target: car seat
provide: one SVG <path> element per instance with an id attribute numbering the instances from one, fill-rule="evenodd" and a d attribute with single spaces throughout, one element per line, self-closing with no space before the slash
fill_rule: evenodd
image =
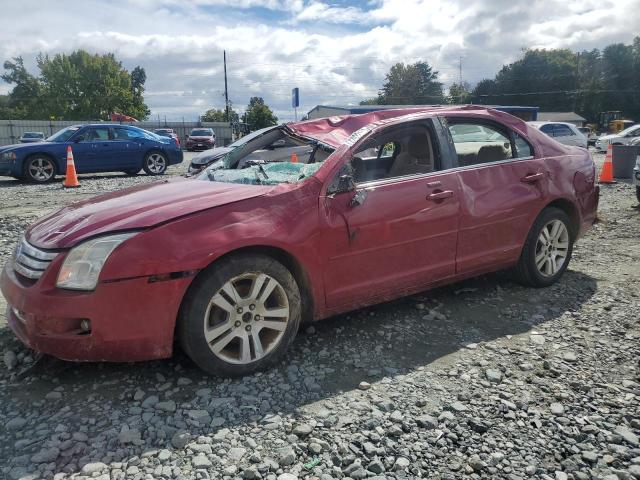
<path id="1" fill-rule="evenodd" d="M 400 152 L 393 163 L 388 173 L 388 177 L 396 177 L 429 172 L 433 171 L 433 164 L 429 137 L 425 134 L 412 134 L 404 144 L 405 148 L 401 147 Z"/>

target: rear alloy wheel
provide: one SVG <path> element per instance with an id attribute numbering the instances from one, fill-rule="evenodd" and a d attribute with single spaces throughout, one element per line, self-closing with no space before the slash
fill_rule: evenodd
<path id="1" fill-rule="evenodd" d="M 283 265 L 269 257 L 256 255 L 244 255 L 221 261 L 201 274 L 190 289 L 181 310 L 180 327 L 180 339 L 187 354 L 204 370 L 210 373 L 226 376 L 245 375 L 262 369 L 274 363 L 285 352 L 295 336 L 300 322 L 300 295 L 298 287 L 292 275 Z"/>
<path id="2" fill-rule="evenodd" d="M 556 208 L 547 208 L 539 215 L 527 237 L 520 259 L 516 268 L 516 273 L 520 281 L 524 284 L 535 287 L 543 287 L 551 285 L 559 279 L 566 269 L 571 257 L 573 246 L 573 237 L 570 219 L 564 211 Z"/>
<path id="3" fill-rule="evenodd" d="M 52 159 L 46 156 L 37 155 L 27 158 L 24 169 L 24 176 L 26 180 L 35 183 L 46 183 L 51 181 L 55 177 L 56 171 L 55 165 Z"/>
<path id="4" fill-rule="evenodd" d="M 144 171 L 149 175 L 160 175 L 164 174 L 167 168 L 167 159 L 162 153 L 158 152 L 150 152 L 145 158 L 143 166 Z"/>

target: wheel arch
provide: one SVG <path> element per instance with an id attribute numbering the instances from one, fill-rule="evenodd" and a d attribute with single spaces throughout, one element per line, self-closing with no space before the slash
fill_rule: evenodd
<path id="1" fill-rule="evenodd" d="M 168 163 L 169 160 L 168 155 L 166 151 L 160 147 L 153 145 L 146 149 L 142 155 L 141 164 L 144 164 L 145 159 L 146 161 L 147 156 L 153 153 L 159 153 L 163 155 L 166 159 Z"/>
<path id="2" fill-rule="evenodd" d="M 578 208 L 575 203 L 565 198 L 558 198 L 545 205 L 545 206 L 538 215 L 543 211 L 548 208 L 557 208 L 563 211 L 569 218 L 571 222 L 571 233 L 575 241 L 579 233 L 580 229 L 580 214 Z"/>
<path id="3" fill-rule="evenodd" d="M 247 254 L 258 254 L 267 256 L 281 263 L 290 271 L 299 287 L 302 298 L 302 323 L 307 323 L 313 321 L 315 313 L 315 309 L 316 301 L 314 295 L 310 277 L 303 265 L 295 256 L 288 251 L 282 248 L 268 245 L 251 245 L 237 248 L 229 251 L 219 256 L 200 271 L 203 271 L 213 267 L 221 261 L 233 256 Z M 186 296 L 186 291 L 181 302 L 181 304 Z"/>
<path id="4" fill-rule="evenodd" d="M 61 161 L 60 164 L 52 153 L 44 151 L 37 151 L 26 154 L 23 159 L 20 166 L 20 174 L 24 176 L 26 167 L 31 158 L 40 156 L 45 157 L 51 160 L 53 165 L 55 169 L 53 177 L 60 175 L 64 173 L 64 166 Z"/>

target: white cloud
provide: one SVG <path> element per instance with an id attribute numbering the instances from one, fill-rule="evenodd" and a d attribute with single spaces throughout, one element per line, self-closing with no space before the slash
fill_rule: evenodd
<path id="1" fill-rule="evenodd" d="M 35 55 L 83 48 L 93 52 L 114 52 L 128 69 L 141 64 L 147 71 L 147 100 L 154 114 L 193 118 L 209 106 L 223 106 L 222 50 L 227 50 L 230 98 L 241 111 L 251 95 L 263 96 L 284 120 L 292 119 L 289 95 L 294 85 L 301 88 L 302 112 L 319 103 L 353 103 L 376 94 L 390 65 L 398 61 L 410 62 L 423 59 L 435 66 L 445 84 L 457 80 L 459 56 L 463 56 L 463 79 L 473 82 L 492 76 L 503 64 L 517 58 L 524 47 L 589 49 L 601 48 L 612 42 L 631 42 L 640 22 L 637 0 L 549 0 L 541 3 L 521 0 L 374 0 L 367 4 L 316 0 L 195 0 L 124 0 L 116 3 L 103 0 L 70 0 L 63 5 L 27 0 L 3 4 L 4 21 L 0 36 L 0 61 L 18 55 L 24 56 L 30 69 L 35 70 Z M 7 85 L 0 85 L 0 91 L 7 91 Z"/>

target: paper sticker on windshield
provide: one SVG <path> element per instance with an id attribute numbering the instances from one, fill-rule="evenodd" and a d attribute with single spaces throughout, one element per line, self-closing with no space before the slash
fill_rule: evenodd
<path id="1" fill-rule="evenodd" d="M 354 132 L 346 139 L 344 143 L 349 147 L 353 146 L 356 142 L 366 135 L 372 129 L 368 126 L 366 126 L 359 129 Z"/>

